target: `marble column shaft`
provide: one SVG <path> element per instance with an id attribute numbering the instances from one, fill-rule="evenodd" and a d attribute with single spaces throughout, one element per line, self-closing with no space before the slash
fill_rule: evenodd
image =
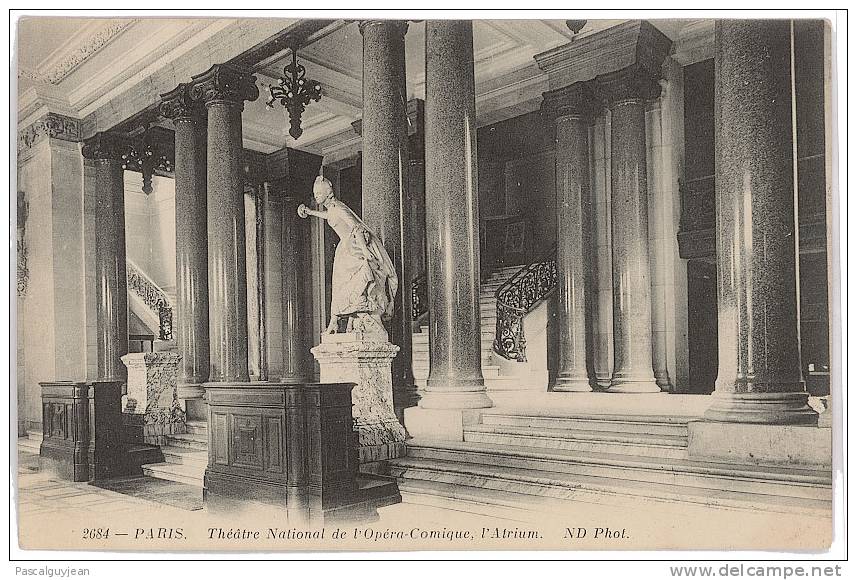
<path id="1" fill-rule="evenodd" d="M 468 21 L 427 21 L 425 36 L 426 70 L 426 96 L 425 107 L 426 129 L 426 210 L 427 262 L 430 315 L 430 371 L 425 394 L 418 405 L 427 409 L 462 409 L 491 407 L 493 403 L 486 393 L 481 367 L 479 224 L 476 155 L 476 121 L 472 23 Z"/>
<path id="2" fill-rule="evenodd" d="M 807 394 L 802 380 L 798 322 L 796 196 L 794 174 L 791 22 L 787 21 L 726 20 L 715 23 L 715 80 L 716 102 L 715 152 L 718 288 L 718 323 L 719 365 L 713 404 L 704 416 L 709 420 L 757 423 L 814 424 L 818 416 L 807 404 Z"/>
<path id="3" fill-rule="evenodd" d="M 592 258 L 589 227 L 591 216 L 590 200 L 589 127 L 592 115 L 598 108 L 591 90 L 584 82 L 546 93 L 542 109 L 555 118 L 557 221 L 557 265 L 559 296 L 557 311 L 559 344 L 557 376 L 552 387 L 554 391 L 591 391 L 587 366 L 586 306 L 587 302 L 587 264 Z"/>
<path id="4" fill-rule="evenodd" d="M 645 101 L 659 96 L 660 87 L 655 79 L 636 67 L 630 67 L 598 78 L 599 88 L 606 97 L 611 114 L 611 187 L 614 354 L 614 367 L 609 390 L 613 392 L 661 392 L 655 381 L 653 370 L 651 296 L 648 229 L 648 198 L 645 113 Z"/>
<path id="5" fill-rule="evenodd" d="M 186 85 L 180 85 L 177 89 L 162 96 L 161 114 L 172 119 L 175 129 L 175 185 L 177 317 L 176 337 L 180 358 L 178 383 L 186 385 L 199 385 L 207 381 L 210 368 L 209 335 L 208 284 L 207 163 L 207 122 L 205 109 L 189 102 Z"/>
<path id="6" fill-rule="evenodd" d="M 309 252 L 306 231 L 306 222 L 297 216 L 297 208 L 302 200 L 294 197 L 285 196 L 282 202 L 282 317 L 283 369 L 282 382 L 308 382 L 312 377 L 305 327 L 309 309 L 306 304 L 303 282 L 308 274 Z"/>
<path id="7" fill-rule="evenodd" d="M 128 313 L 124 195 L 124 179 L 121 155 L 127 151 L 127 141 L 110 134 L 100 133 L 84 144 L 83 151 L 84 156 L 94 160 L 96 169 L 95 253 L 97 360 L 97 377 L 99 381 L 127 381 L 127 371 L 121 357 L 128 353 Z"/>
<path id="8" fill-rule="evenodd" d="M 243 172 L 242 121 L 243 101 L 258 98 L 258 90 L 255 86 L 255 78 L 223 65 L 215 65 L 205 73 L 193 77 L 191 97 L 204 103 L 208 110 L 207 172 L 210 358 L 209 382 L 244 382 L 249 380 L 248 361 L 247 285 Z"/>
<path id="9" fill-rule="evenodd" d="M 393 316 L 390 326 L 390 341 L 401 348 L 392 362 L 393 391 L 412 393 L 414 388 L 411 341 L 412 332 L 411 291 L 411 265 L 408 229 L 412 227 L 409 211 L 408 167 L 407 92 L 405 69 L 405 36 L 408 27 L 407 22 L 388 20 L 370 20 L 359 23 L 363 39 L 363 98 L 362 136 L 363 154 L 362 189 L 362 218 L 379 237 L 394 264 L 399 284 Z"/>

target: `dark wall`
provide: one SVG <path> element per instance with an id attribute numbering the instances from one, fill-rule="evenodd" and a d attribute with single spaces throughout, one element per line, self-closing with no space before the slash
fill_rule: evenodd
<path id="1" fill-rule="evenodd" d="M 477 134 L 480 218 L 486 231 L 483 236 L 483 259 L 493 259 L 488 254 L 499 246 L 508 248 L 498 259 L 499 265 L 521 264 L 539 258 L 556 244 L 555 143 L 553 123 L 536 111 L 479 128 Z M 519 252 L 509 249 L 519 246 L 515 241 L 518 232 L 523 232 L 524 252 Z"/>

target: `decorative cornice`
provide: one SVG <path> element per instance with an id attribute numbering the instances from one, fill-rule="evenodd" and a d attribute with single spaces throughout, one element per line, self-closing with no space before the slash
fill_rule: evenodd
<path id="1" fill-rule="evenodd" d="M 686 66 L 714 57 L 714 32 L 715 24 L 714 20 L 700 20 L 687 23 L 681 30 L 675 43 L 672 58 L 681 65 Z"/>
<path id="2" fill-rule="evenodd" d="M 85 141 L 81 152 L 85 158 L 95 160 L 109 160 L 122 161 L 126 160 L 133 149 L 133 143 L 131 139 L 125 136 L 114 133 L 104 132 L 100 132 Z"/>
<path id="3" fill-rule="evenodd" d="M 554 119 L 571 116 L 577 116 L 588 119 L 598 114 L 602 108 L 592 82 L 578 82 L 566 87 L 543 93 L 543 99 L 541 110 L 546 117 Z"/>
<path id="4" fill-rule="evenodd" d="M 243 105 L 243 101 L 255 101 L 259 95 L 259 91 L 255 84 L 257 77 L 227 65 L 220 64 L 213 66 L 206 72 L 193 76 L 189 93 L 192 100 L 202 102 L 207 106 L 219 102 L 226 102 Z"/>
<path id="5" fill-rule="evenodd" d="M 646 20 L 632 20 L 579 39 L 546 52 L 534 56 L 539 68 L 548 73 L 550 89 L 560 88 L 581 81 L 586 81 L 634 66 L 646 71 L 655 78 L 660 78 L 660 68 L 671 47 L 671 40 Z"/>
<path id="6" fill-rule="evenodd" d="M 127 28 L 138 21 L 137 19 L 119 21 L 115 20 L 110 20 L 92 34 L 88 36 L 79 44 L 68 50 L 57 60 L 46 65 L 44 69 L 34 70 L 19 67 L 18 78 L 26 78 L 38 82 L 56 85 L 60 82 Z"/>
<path id="7" fill-rule="evenodd" d="M 17 150 L 19 155 L 28 150 L 44 138 L 54 138 L 77 143 L 81 138 L 81 120 L 54 113 L 49 113 L 18 132 Z"/>

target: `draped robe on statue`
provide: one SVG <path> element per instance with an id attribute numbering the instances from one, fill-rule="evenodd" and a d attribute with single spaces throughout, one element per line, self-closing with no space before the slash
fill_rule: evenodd
<path id="1" fill-rule="evenodd" d="M 384 321 L 388 321 L 392 318 L 398 282 L 393 263 L 380 241 L 358 217 L 343 202 L 333 199 L 328 203 L 327 212 L 328 223 L 341 238 L 334 255 L 331 309 L 331 316 L 347 317 L 365 313 Z"/>

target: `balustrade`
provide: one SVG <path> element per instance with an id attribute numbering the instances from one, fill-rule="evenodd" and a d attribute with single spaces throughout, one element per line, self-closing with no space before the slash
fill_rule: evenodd
<path id="1" fill-rule="evenodd" d="M 160 340 L 172 340 L 173 318 L 173 306 L 167 294 L 160 288 L 137 266 L 127 259 L 127 283 L 128 289 L 141 299 L 152 312 L 158 316 L 159 325 L 158 332 Z"/>
<path id="2" fill-rule="evenodd" d="M 557 286 L 557 273 L 556 250 L 554 247 L 548 255 L 525 266 L 499 288 L 496 293 L 496 311 L 497 317 L 495 337 L 493 347 L 495 352 L 507 359 L 526 363 L 526 339 L 524 329 L 524 318 L 534 305 L 540 302 L 550 295 Z"/>

